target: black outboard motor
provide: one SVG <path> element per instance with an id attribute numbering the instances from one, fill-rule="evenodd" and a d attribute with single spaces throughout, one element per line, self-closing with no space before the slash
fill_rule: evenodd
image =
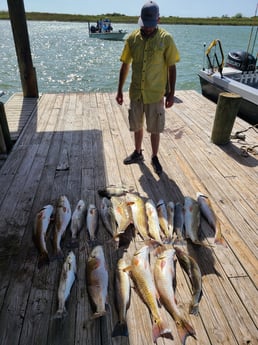
<path id="1" fill-rule="evenodd" d="M 243 71 L 255 71 L 256 67 L 256 61 L 255 57 L 251 54 L 247 52 L 243 51 L 240 51 L 236 52 L 229 52 L 225 66 L 230 67 Z"/>

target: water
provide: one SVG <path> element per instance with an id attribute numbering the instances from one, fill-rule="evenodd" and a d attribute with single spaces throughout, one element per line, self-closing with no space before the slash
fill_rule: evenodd
<path id="1" fill-rule="evenodd" d="M 37 74 L 39 93 L 74 92 L 115 92 L 117 88 L 119 70 L 121 63 L 119 59 L 124 43 L 120 42 L 92 39 L 88 38 L 88 23 L 45 22 L 29 21 L 28 26 L 33 63 Z M 180 52 L 181 60 L 177 65 L 177 80 L 176 89 L 181 90 L 193 89 L 200 92 L 198 72 L 203 66 L 204 43 L 209 44 L 213 39 L 218 38 L 222 41 L 225 54 L 232 50 L 247 50 L 251 27 L 220 26 L 164 25 L 163 27 L 172 34 Z M 1 45 L 0 90 L 4 90 L 6 94 L 0 101 L 6 101 L 13 93 L 22 91 L 10 21 L 0 21 Z M 114 29 L 125 29 L 131 32 L 138 25 L 128 24 L 113 24 Z M 125 92 L 129 89 L 130 76 L 128 76 L 124 89 Z M 258 52 L 256 44 L 254 55 Z"/>

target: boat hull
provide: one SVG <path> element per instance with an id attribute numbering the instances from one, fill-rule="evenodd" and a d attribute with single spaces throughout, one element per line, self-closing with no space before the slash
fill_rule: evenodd
<path id="1" fill-rule="evenodd" d="M 258 124 L 258 104 L 254 103 L 252 100 L 248 100 L 242 92 L 236 88 L 230 89 L 229 85 L 231 82 L 226 79 L 222 82 L 216 83 L 216 79 L 211 79 L 210 77 L 206 76 L 204 72 L 200 72 L 199 75 L 202 93 L 205 97 L 216 103 L 217 103 L 220 93 L 225 92 L 232 92 L 240 94 L 242 98 L 240 105 L 239 110 L 237 115 L 244 120 L 252 125 Z M 257 99 L 258 102 L 258 96 Z"/>
<path id="2" fill-rule="evenodd" d="M 95 33 L 90 32 L 89 35 L 90 38 L 94 38 L 106 40 L 120 41 L 124 40 L 124 38 L 127 33 L 126 31 L 118 31 L 114 32 L 114 31 L 112 32 L 105 32 L 101 33 L 97 32 Z"/>

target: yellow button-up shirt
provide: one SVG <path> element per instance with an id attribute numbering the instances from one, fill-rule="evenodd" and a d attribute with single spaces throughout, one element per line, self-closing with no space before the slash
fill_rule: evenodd
<path id="1" fill-rule="evenodd" d="M 156 103 L 161 100 L 165 93 L 168 75 L 168 67 L 173 65 L 180 60 L 180 56 L 176 46 L 172 37 L 168 32 L 159 27 L 153 36 L 146 38 L 141 35 L 140 29 L 136 30 L 129 35 L 125 43 L 120 60 L 125 63 L 130 64 L 132 63 L 132 78 L 129 93 L 131 100 L 138 100 L 142 99 L 144 104 Z"/>

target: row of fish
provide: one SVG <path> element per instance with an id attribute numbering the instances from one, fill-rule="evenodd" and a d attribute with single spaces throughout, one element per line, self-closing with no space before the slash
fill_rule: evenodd
<path id="1" fill-rule="evenodd" d="M 111 196 L 109 200 L 106 196 L 102 198 L 101 207 L 101 215 L 104 225 L 111 235 L 116 239 L 124 232 L 130 224 L 133 224 L 136 230 L 144 240 L 151 238 L 159 242 L 159 243 L 181 241 L 185 239 L 189 239 L 196 244 L 201 244 L 199 237 L 201 220 L 201 214 L 205 217 L 215 234 L 214 242 L 217 244 L 225 244 L 221 231 L 220 223 L 213 209 L 209 198 L 201 193 L 197 193 L 197 200 L 187 196 L 184 199 L 184 204 L 171 202 L 166 203 L 160 199 L 156 205 L 152 199 L 144 201 L 142 197 L 136 194 L 128 193 L 123 197 Z"/>
<path id="2" fill-rule="evenodd" d="M 145 245 L 136 251 L 128 264 L 123 257 L 118 260 L 115 275 L 115 291 L 118 320 L 112 332 L 112 337 L 121 336 L 128 336 L 128 331 L 126 319 L 131 297 L 131 287 L 130 278 L 132 279 L 143 301 L 147 306 L 150 312 L 152 324 L 152 335 L 154 343 L 158 337 L 164 336 L 173 339 L 169 326 L 162 318 L 160 311 L 161 303 L 174 320 L 182 344 L 185 344 L 186 336 L 191 336 L 195 337 L 195 331 L 189 323 L 183 317 L 175 299 L 174 283 L 175 279 L 175 256 L 179 260 L 191 280 L 193 293 L 193 297 L 190 312 L 198 313 L 198 306 L 201 295 L 202 288 L 201 283 L 201 274 L 195 261 L 187 254 L 179 248 L 168 245 L 161 245 L 155 256 L 155 262 L 152 268 L 149 260 L 150 249 L 149 245 Z M 109 278 L 106 261 L 102 245 L 97 245 L 92 250 L 88 258 L 86 266 L 86 282 L 87 290 L 94 307 L 93 319 L 100 317 L 106 314 L 106 309 L 108 293 Z M 56 313 L 56 317 L 63 317 L 66 313 L 65 303 L 70 293 L 71 288 L 74 282 L 76 273 L 76 262 L 74 253 L 71 251 L 68 255 L 64 263 L 60 278 L 58 293 L 58 309 Z"/>

